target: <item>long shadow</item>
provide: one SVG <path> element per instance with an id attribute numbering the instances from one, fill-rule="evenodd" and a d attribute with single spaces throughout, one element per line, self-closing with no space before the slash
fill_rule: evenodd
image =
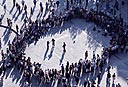
<path id="1" fill-rule="evenodd" d="M 54 50 L 54 46 L 52 46 L 50 53 L 48 56 L 49 57 L 48 60 L 51 58 Z"/>
<path id="2" fill-rule="evenodd" d="M 39 17 L 37 18 L 40 19 L 42 17 L 43 13 L 41 12 Z"/>
<path id="3" fill-rule="evenodd" d="M 14 69 L 11 73 L 12 79 L 13 77 L 12 81 L 13 83 L 16 79 L 16 84 L 18 82 L 22 75 L 23 74 L 19 73 L 19 69 L 18 71 L 17 67 L 14 67 Z"/>
<path id="4" fill-rule="evenodd" d="M 106 87 L 110 87 L 110 83 L 107 77 L 106 79 Z"/>
<path id="5" fill-rule="evenodd" d="M 40 10 L 37 16 L 37 20 L 40 16 L 41 14 Z"/>
<path id="6" fill-rule="evenodd" d="M 65 21 L 64 25 L 61 27 L 62 26 L 58 26 L 54 28 L 50 28 L 49 33 L 48 31 L 47 36 L 53 35 L 57 33 L 60 33 L 61 31 L 61 33 L 66 30 L 69 30 L 70 36 L 71 34 L 72 39 L 75 39 L 76 38 L 78 34 L 82 33 L 83 30 L 85 30 L 85 28 L 89 28 L 91 26 L 84 26 L 85 23 L 86 25 L 86 23 L 89 24 L 87 22 L 83 22 L 85 21 L 81 19 L 74 19 L 76 18 L 72 19 L 69 21 Z M 84 23 L 84 24 L 81 24 L 76 28 L 75 27 L 75 30 L 73 26 L 77 26 L 79 24 L 75 25 L 77 24 L 71 21 L 75 21 L 73 20 L 78 21 L 76 20 L 81 21 Z M 81 28 L 81 29 L 80 30 L 80 28 Z"/>
<path id="7" fill-rule="evenodd" d="M 18 10 L 18 8 L 12 17 L 12 21 L 14 19 Z"/>
<path id="8" fill-rule="evenodd" d="M 35 8 L 36 6 L 35 6 L 32 8 L 32 14 L 30 14 L 29 18 L 28 18 L 28 22 L 34 14 Z M 21 20 L 24 18 L 22 17 Z M 23 16 L 23 15 L 22 15 Z"/>
<path id="9" fill-rule="evenodd" d="M 10 11 L 9 13 L 11 14 L 15 6 L 13 4 L 13 6 Z"/>
<path id="10" fill-rule="evenodd" d="M 7 0 L 3 0 L 2 5 L 3 6 L 6 1 Z"/>
<path id="11" fill-rule="evenodd" d="M 82 77 L 81 76 L 79 84 L 82 85 L 84 85 L 82 84 L 86 81 L 84 80 L 87 80 L 88 74 L 83 72 Z"/>
<path id="12" fill-rule="evenodd" d="M 64 58 L 65 52 L 63 52 L 60 60 L 60 64 L 59 64 L 60 66 Z"/>
<path id="13" fill-rule="evenodd" d="M 7 27 L 2 36 L 3 37 L 6 33 L 7 31 Z"/>
<path id="14" fill-rule="evenodd" d="M 107 69 L 107 64 L 104 64 L 103 69 L 102 67 L 102 71 L 100 77 L 101 77 L 99 81 L 100 83 L 105 72 L 106 67 Z M 97 69 L 95 72 L 95 76 L 91 79 L 96 80 L 98 73 Z"/>
<path id="15" fill-rule="evenodd" d="M 10 34 L 10 32 L 12 31 L 8 30 L 3 39 L 4 42 L 5 40 L 4 45 L 8 42 Z"/>
<path id="16" fill-rule="evenodd" d="M 22 77 L 19 84 L 21 86 L 19 87 L 24 87 L 24 82 L 25 78 L 23 77 Z"/>
<path id="17" fill-rule="evenodd" d="M 44 18 L 48 12 L 45 8 L 45 11 L 43 17 Z"/>
<path id="18" fill-rule="evenodd" d="M 1 19 L 2 21 L 6 13 L 5 11 L 4 14 L 1 15 Z"/>
<path id="19" fill-rule="evenodd" d="M 16 17 L 15 16 L 14 23 L 16 22 L 18 18 L 21 13 L 20 11 Z"/>
<path id="20" fill-rule="evenodd" d="M 113 87 L 115 87 L 115 83 L 113 81 L 112 86 Z"/>
<path id="21" fill-rule="evenodd" d="M 24 18 L 25 16 L 25 13 L 23 13 L 21 18 L 21 22 Z"/>
<path id="22" fill-rule="evenodd" d="M 34 6 L 32 10 L 32 13 L 34 13 L 35 9 L 36 6 Z"/>
<path id="23" fill-rule="evenodd" d="M 44 55 L 44 61 L 46 58 L 48 57 L 46 57 L 49 49 L 48 46 Z"/>
<path id="24" fill-rule="evenodd" d="M 11 72 L 11 70 L 14 68 L 10 67 L 12 68 L 7 69 L 5 76 L 5 78 L 6 80 Z"/>

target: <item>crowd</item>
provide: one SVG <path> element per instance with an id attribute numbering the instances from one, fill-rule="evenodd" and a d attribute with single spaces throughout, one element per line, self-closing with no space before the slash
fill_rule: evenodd
<path id="1" fill-rule="evenodd" d="M 93 75 L 90 77 L 86 77 L 86 79 L 84 83 L 84 87 L 96 87 L 96 83 L 98 87 L 99 85 L 105 68 L 107 64 L 108 59 L 114 54 L 121 51 L 122 52 L 126 49 L 128 41 L 128 32 L 125 28 L 126 24 L 123 22 L 123 18 L 121 17 L 121 13 L 119 17 L 115 15 L 115 12 L 112 17 L 111 15 L 107 15 L 106 12 L 93 9 L 86 9 L 88 5 L 88 0 L 86 0 L 86 7 L 76 7 L 72 5 L 72 7 L 71 8 L 69 3 L 73 4 L 76 3 L 82 4 L 82 0 L 69 0 L 72 1 L 66 0 L 66 8 L 64 12 L 60 12 L 59 15 L 56 15 L 56 10 L 54 9 L 49 9 L 53 6 L 54 7 L 56 6 L 58 9 L 60 1 L 55 2 L 50 0 L 46 3 L 46 10 L 50 11 L 48 18 L 40 20 L 32 21 L 30 16 L 29 20 L 27 13 L 27 5 L 26 5 L 24 0 L 22 0 L 22 5 L 24 9 L 26 16 L 24 19 L 24 28 L 20 30 L 19 29 L 18 25 L 16 25 L 16 31 L 20 33 L 19 37 L 18 34 L 11 43 L 8 43 L 8 48 L 6 49 L 6 53 L 4 53 L 2 49 L 1 54 L 2 58 L 0 66 L 0 75 L 4 76 L 8 68 L 17 68 L 19 71 L 19 73 L 23 73 L 23 77 L 25 81 L 25 84 L 32 84 L 31 82 L 32 78 L 36 78 L 39 83 L 40 86 L 43 82 L 44 84 L 49 83 L 53 81 L 57 81 L 58 79 L 58 84 L 62 84 L 65 87 L 71 87 L 71 80 L 72 78 L 77 86 L 80 81 L 80 77 L 85 75 L 85 74 L 89 75 Z M 84 19 L 89 22 L 93 22 L 98 26 L 102 28 L 102 30 L 97 30 L 100 32 L 104 32 L 103 35 L 106 36 L 111 36 L 110 45 L 110 47 L 106 48 L 104 48 L 100 58 L 99 54 L 95 54 L 95 52 L 93 52 L 93 57 L 90 61 L 88 58 L 88 51 L 85 52 L 85 59 L 80 59 L 78 62 L 70 64 L 68 60 L 66 65 L 65 67 L 62 63 L 61 70 L 54 69 L 50 69 L 44 70 L 41 68 L 41 64 L 34 62 L 33 64 L 30 57 L 27 58 L 24 53 L 26 46 L 34 41 L 37 42 L 39 38 L 40 38 L 48 33 L 47 32 L 54 27 L 60 26 L 65 22 L 74 18 L 80 18 Z M 107 76 L 108 82 L 107 80 L 107 85 L 111 85 L 110 84 L 111 73 L 110 72 L 111 66 L 107 66 L 107 72 L 108 72 Z M 19 13 L 21 12 L 21 8 L 19 4 L 14 0 L 13 1 L 13 6 L 16 6 Z M 11 19 L 7 18 L 7 23 L 10 28 L 12 25 Z M 62 48 L 63 46 L 63 52 L 66 52 L 66 43 L 64 42 Z M 40 11 L 43 12 L 43 7 L 41 2 L 40 5 Z M 118 2 L 116 2 L 114 7 L 118 10 Z M 52 45 L 55 46 L 55 39 L 52 39 Z M 116 75 L 114 74 L 112 75 L 113 79 L 113 83 L 114 82 Z M 47 48 L 49 48 L 49 41 L 47 41 Z M 33 2 L 35 6 L 36 4 L 36 0 L 34 0 Z M 31 9 L 31 15 L 33 14 L 32 7 Z M 119 83 L 116 87 L 121 87 Z M 95 32 L 96 28 L 94 25 L 94 30 Z M 1 47 L 1 39 L 0 41 L 0 49 Z M 98 82 L 96 82 L 96 78 L 98 79 Z M 98 10 L 98 5 L 97 8 Z"/>

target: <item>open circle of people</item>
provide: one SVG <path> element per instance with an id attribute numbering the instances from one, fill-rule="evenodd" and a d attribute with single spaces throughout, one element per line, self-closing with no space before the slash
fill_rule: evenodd
<path id="1" fill-rule="evenodd" d="M 107 72 L 106 81 L 106 86 L 104 83 L 104 87 L 111 87 L 110 85 L 113 84 L 113 87 L 128 87 L 126 86 L 121 86 L 120 82 L 114 82 L 117 78 L 116 73 L 111 73 L 112 66 L 108 63 L 111 56 L 121 52 L 128 53 L 128 27 L 127 22 L 125 22 L 122 16 L 122 12 L 118 13 L 120 9 L 119 6 L 126 6 L 128 0 L 47 0 L 49 1 L 41 0 L 32 0 L 33 3 L 33 7 L 29 6 L 26 2 L 31 2 L 31 0 L 0 0 L 1 9 L 4 11 L 1 15 L 0 20 L 0 27 L 8 29 L 8 34 L 14 33 L 16 35 L 12 41 L 8 41 L 6 52 L 4 52 L 2 39 L 0 36 L 0 48 L 1 52 L 0 69 L 0 87 L 3 86 L 5 76 L 10 69 L 14 69 L 16 73 L 13 75 L 17 77 L 17 73 L 22 74 L 23 83 L 20 87 L 54 87 L 56 82 L 58 87 L 103 87 L 99 85 L 102 83 L 102 78 L 105 72 Z M 87 49 L 84 54 L 84 59 L 80 59 L 77 63 L 70 63 L 70 61 L 67 61 L 66 65 L 62 64 L 62 58 L 60 65 L 61 70 L 55 69 L 48 69 L 44 70 L 41 68 L 41 64 L 36 62 L 32 63 L 30 57 L 26 57 L 25 49 L 32 43 L 37 43 L 40 38 L 45 37 L 50 30 L 58 27 L 62 27 L 65 22 L 69 21 L 74 18 L 83 19 L 87 22 L 91 22 L 94 23 L 93 32 L 102 32 L 104 37 L 111 36 L 110 43 L 110 47 L 104 47 L 100 55 L 93 51 L 93 58 L 90 60 L 88 57 L 89 54 Z M 57 48 L 57 43 L 55 38 L 50 38 L 52 39 L 45 42 L 47 51 L 49 50 L 50 46 L 52 46 L 52 51 Z M 70 45 L 64 41 L 59 45 L 63 45 L 61 49 L 64 55 L 67 53 L 69 48 L 66 46 Z M 35 21 L 31 18 L 35 15 L 34 11 L 38 6 L 39 13 Z M 8 11 L 8 6 L 7 1 L 10 1 L 9 4 L 13 3 L 12 4 L 12 9 Z M 15 24 L 18 21 L 22 22 L 23 24 L 20 29 L 19 24 Z M 4 15 L 9 14 L 11 15 L 12 19 Z M 16 13 L 12 14 L 14 9 L 16 9 Z M 18 17 L 22 14 L 21 21 Z M 5 23 L 5 17 L 7 22 L 7 26 Z M 101 29 L 97 28 L 100 27 Z M 43 58 L 46 59 L 47 57 Z M 15 25 L 15 30 L 14 28 Z M 37 86 L 32 86 L 35 85 Z"/>

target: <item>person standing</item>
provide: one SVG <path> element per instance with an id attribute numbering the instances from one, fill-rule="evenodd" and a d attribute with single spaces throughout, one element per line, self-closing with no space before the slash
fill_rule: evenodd
<path id="1" fill-rule="evenodd" d="M 31 6 L 30 11 L 30 15 L 33 15 L 33 10 Z"/>
<path id="2" fill-rule="evenodd" d="M 16 23 L 16 28 L 17 34 L 19 32 L 19 28 L 17 24 Z"/>
<path id="3" fill-rule="evenodd" d="M 38 1 L 34 0 L 33 0 L 34 6 L 36 6 L 36 2 Z"/>
<path id="4" fill-rule="evenodd" d="M 107 74 L 107 83 L 110 84 L 111 73 L 109 71 Z"/>
<path id="5" fill-rule="evenodd" d="M 24 8 L 25 2 L 25 0 L 22 0 L 21 3 Z"/>
<path id="6" fill-rule="evenodd" d="M 51 42 L 47 41 L 47 49 L 49 49 L 49 43 Z"/>
<path id="7" fill-rule="evenodd" d="M 25 0 L 22 0 L 21 2 L 22 6 L 22 10 L 24 8 L 25 4 Z"/>
<path id="8" fill-rule="evenodd" d="M 119 10 L 119 2 L 116 0 L 114 6 L 115 9 L 116 7 L 116 10 Z"/>
<path id="9" fill-rule="evenodd" d="M 59 7 L 59 3 L 61 2 L 57 1 L 56 0 L 57 9 Z"/>
<path id="10" fill-rule="evenodd" d="M 88 81 L 86 79 L 84 82 L 84 87 L 88 87 L 87 86 Z"/>
<path id="11" fill-rule="evenodd" d="M 0 39 L 0 50 L 2 46 L 1 39 L 0 37 Z"/>
<path id="12" fill-rule="evenodd" d="M 122 6 L 125 4 L 124 0 L 122 0 Z"/>
<path id="13" fill-rule="evenodd" d="M 66 8 L 68 11 L 69 7 L 69 0 L 65 0 L 67 1 Z"/>
<path id="14" fill-rule="evenodd" d="M 107 71 L 110 72 L 111 66 L 110 65 L 107 67 Z"/>
<path id="15" fill-rule="evenodd" d="M 25 3 L 24 9 L 26 18 L 28 18 L 27 13 L 27 5 Z"/>
<path id="16" fill-rule="evenodd" d="M 116 75 L 115 76 L 115 72 L 112 76 L 113 78 L 113 83 L 114 83 Z"/>
<path id="17" fill-rule="evenodd" d="M 77 86 L 79 82 L 79 77 L 76 75 L 74 76 L 75 80 Z"/>
<path id="18" fill-rule="evenodd" d="M 18 9 L 19 13 L 21 13 L 21 9 L 20 5 L 18 5 Z"/>
<path id="19" fill-rule="evenodd" d="M 98 85 L 96 86 L 100 87 L 99 86 L 101 79 L 101 72 L 99 72 L 97 76 L 98 80 Z"/>
<path id="20" fill-rule="evenodd" d="M 88 51 L 86 51 L 85 54 L 85 61 L 87 59 L 88 55 Z"/>
<path id="21" fill-rule="evenodd" d="M 3 7 L 4 9 L 4 15 L 6 12 L 6 8 L 7 8 L 5 3 Z"/>
<path id="22" fill-rule="evenodd" d="M 40 12 L 43 13 L 43 9 L 42 2 L 40 2 Z"/>
<path id="23" fill-rule="evenodd" d="M 13 6 L 15 6 L 16 2 L 16 0 L 13 0 Z"/>
<path id="24" fill-rule="evenodd" d="M 52 41 L 52 45 L 55 46 L 55 39 L 53 37 Z"/>
<path id="25" fill-rule="evenodd" d="M 86 0 L 86 7 L 84 8 L 87 8 L 88 4 L 88 0 Z"/>
<path id="26" fill-rule="evenodd" d="M 64 76 L 64 70 L 65 72 L 64 68 L 63 63 L 61 67 L 62 76 Z"/>
<path id="27" fill-rule="evenodd" d="M 64 54 L 66 51 L 66 47 L 65 49 L 66 45 L 64 41 L 63 43 L 63 47 L 62 45 L 63 49 Z"/>
<path id="28" fill-rule="evenodd" d="M 10 20 L 11 19 L 7 18 L 7 25 L 9 28 L 10 24 Z"/>

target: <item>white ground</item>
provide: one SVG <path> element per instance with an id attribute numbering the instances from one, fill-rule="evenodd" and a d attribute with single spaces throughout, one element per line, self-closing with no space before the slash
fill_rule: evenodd
<path id="1" fill-rule="evenodd" d="M 97 31 L 92 31 L 92 29 L 94 25 L 93 23 L 88 23 L 81 19 L 73 19 L 73 20 L 66 22 L 63 27 L 54 29 L 54 33 L 53 31 L 51 32 L 45 37 L 41 39 L 35 44 L 34 43 L 27 47 L 26 51 L 26 56 L 32 57 L 31 58 L 33 63 L 34 61 L 42 64 L 42 68 L 44 69 L 51 68 L 55 68 L 60 69 L 60 62 L 62 58 L 62 63 L 64 64 L 68 61 L 70 61 L 70 63 L 76 62 L 80 59 L 84 59 L 84 53 L 87 49 L 89 52 L 89 57 L 91 60 L 92 56 L 92 51 L 96 51 L 96 54 L 101 54 L 101 51 L 103 47 L 108 47 L 109 45 L 109 37 L 107 37 L 107 38 L 101 35 L 103 33 L 97 33 Z M 119 54 L 115 56 L 114 56 L 109 60 L 111 65 L 113 66 L 113 69 L 111 70 L 112 74 L 115 73 L 116 73 L 117 77 L 116 79 L 116 83 L 120 83 L 122 87 L 127 87 L 126 79 L 128 76 L 128 58 L 127 60 L 128 54 Z M 16 8 L 14 8 L 10 15 L 9 13 L 12 7 L 12 1 L 10 0 L 4 0 L 6 1 L 7 9 L 6 14 L 4 17 L 3 24 L 7 25 L 6 19 L 7 17 L 12 19 L 13 17 L 13 27 L 15 30 L 15 25 L 17 24 L 21 27 L 23 22 L 21 21 L 22 15 L 21 13 L 18 18 L 19 19 L 16 19 L 17 13 L 15 17 L 13 15 L 15 14 Z M 10 36 L 6 35 L 7 34 L 6 29 L 2 28 L 0 28 L 0 37 L 2 40 L 2 48 L 5 52 L 6 51 L 7 43 L 10 39 L 11 42 L 15 36 L 16 35 L 12 32 Z M 16 84 L 16 80 L 13 81 L 13 79 L 10 74 L 7 78 L 4 78 L 4 82 L 3 87 L 19 87 L 20 79 Z M 56 39 L 55 46 L 53 53 L 51 51 L 51 42 L 50 44 L 50 48 L 46 54 L 46 41 L 51 41 L 52 38 Z M 40 1 L 44 2 L 43 5 L 45 5 L 46 0 L 38 0 L 38 2 L 34 12 L 34 14 L 32 17 L 33 20 L 35 20 L 39 12 L 39 3 Z M 126 7 L 122 7 L 121 11 L 123 14 L 124 19 L 127 23 L 127 18 L 128 16 L 126 11 Z M 106 87 L 106 74 L 107 76 L 106 72 L 103 76 L 100 86 L 102 87 Z M 67 51 L 64 56 L 62 56 L 63 52 L 62 51 L 62 43 L 65 42 L 66 42 L 66 49 Z M 31 2 L 34 0 L 25 0 L 26 4 L 27 4 L 28 8 L 33 7 L 33 3 Z M 2 5 L 3 0 L 0 0 L 0 15 L 4 13 Z M 21 4 L 21 0 L 17 0 L 19 4 L 20 2 Z M 116 87 L 111 84 L 111 86 L 109 87 Z M 0 58 L 1 60 L 1 56 L 0 54 Z M 91 3 L 90 6 L 91 8 Z"/>

